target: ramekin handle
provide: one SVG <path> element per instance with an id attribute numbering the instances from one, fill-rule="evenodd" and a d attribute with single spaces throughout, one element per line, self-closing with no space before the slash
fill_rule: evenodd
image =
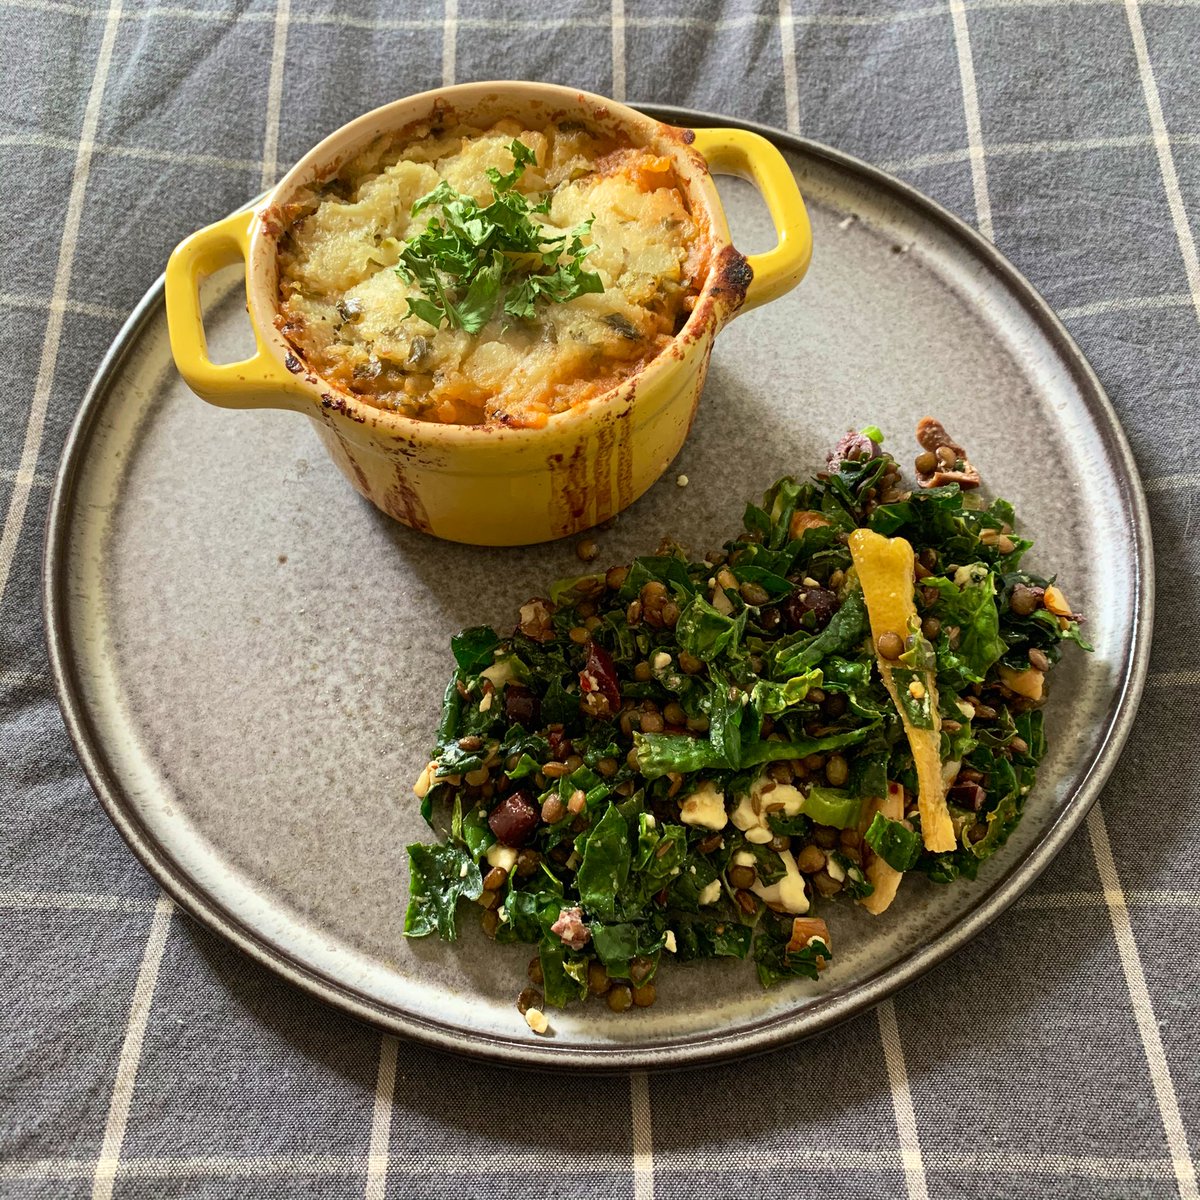
<path id="1" fill-rule="evenodd" d="M 247 260 L 251 231 L 257 215 L 249 210 L 236 213 L 189 236 L 177 246 L 170 258 L 165 272 L 165 294 L 170 344 L 177 370 L 191 389 L 203 399 L 217 406 L 232 408 L 301 408 L 306 398 L 302 385 L 269 350 L 260 331 L 255 327 L 256 353 L 239 362 L 216 364 L 209 357 L 199 293 L 200 281 L 224 267 Z"/>
<path id="2" fill-rule="evenodd" d="M 777 234 L 777 245 L 769 251 L 747 257 L 753 276 L 740 312 L 744 312 L 780 297 L 798 284 L 807 271 L 812 256 L 812 232 L 806 208 L 790 167 L 779 149 L 764 137 L 749 131 L 733 128 L 697 128 L 693 148 L 702 155 L 713 173 L 736 175 L 753 183 L 763 197 Z"/>

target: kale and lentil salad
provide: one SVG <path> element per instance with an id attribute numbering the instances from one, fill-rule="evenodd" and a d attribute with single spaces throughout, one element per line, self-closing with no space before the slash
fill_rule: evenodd
<path id="1" fill-rule="evenodd" d="M 517 1005 L 538 1033 L 548 1026 L 542 1009 L 598 995 L 614 1012 L 652 1004 L 663 959 L 751 958 L 764 988 L 796 975 L 816 979 L 833 956 L 829 923 L 816 909 L 845 896 L 878 915 L 892 902 L 905 872 L 916 871 L 939 883 L 971 878 L 1016 828 L 1046 749 L 1042 715 L 1046 679 L 1067 640 L 1090 650 L 1056 581 L 1021 568 L 1031 542 L 1018 534 L 1011 504 L 979 499 L 979 474 L 940 424 L 927 417 L 919 425 L 915 489 L 907 487 L 877 428 L 846 434 L 810 483 L 784 477 L 745 510 L 743 533 L 699 561 L 671 542 L 625 566 L 561 581 L 522 607 L 516 631 L 504 638 L 489 626 L 467 629 L 451 640 L 457 667 L 448 685 L 432 758 L 414 787 L 427 822 L 443 815 L 444 841 L 409 846 L 410 894 L 405 934 L 455 939 L 459 900 L 476 902 L 488 937 L 538 947 Z"/>

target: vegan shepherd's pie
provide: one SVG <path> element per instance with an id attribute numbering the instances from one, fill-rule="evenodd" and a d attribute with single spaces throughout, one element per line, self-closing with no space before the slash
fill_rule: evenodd
<path id="1" fill-rule="evenodd" d="M 435 422 L 541 427 L 551 415 L 602 394 L 642 369 L 670 343 L 693 309 L 708 265 L 708 240 L 691 216 L 671 159 L 572 121 L 532 131 L 514 119 L 490 126 L 418 127 L 373 145 L 281 214 L 287 226 L 279 250 L 279 328 L 311 370 L 338 387 L 384 409 Z"/>

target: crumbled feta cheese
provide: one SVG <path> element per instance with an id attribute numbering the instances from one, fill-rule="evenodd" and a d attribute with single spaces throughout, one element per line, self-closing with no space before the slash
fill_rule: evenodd
<path id="1" fill-rule="evenodd" d="M 983 564 L 977 563 L 958 567 L 954 573 L 954 582 L 961 589 L 981 582 L 988 575 L 988 570 Z"/>
<path id="2" fill-rule="evenodd" d="M 656 820 L 653 814 L 648 813 L 644 814 L 645 820 L 645 824 L 648 829 L 652 829 L 656 827 Z"/>
<path id="3" fill-rule="evenodd" d="M 460 878 L 465 878 L 468 876 L 470 867 L 468 863 L 464 862 L 460 869 Z"/>
<path id="4" fill-rule="evenodd" d="M 721 894 L 721 883 L 719 879 L 714 879 L 711 883 L 701 890 L 698 896 L 698 904 L 705 905 L 715 903 Z"/>
<path id="5" fill-rule="evenodd" d="M 777 903 L 787 911 L 795 914 L 802 915 L 808 912 L 810 906 L 805 887 L 805 882 L 790 851 L 778 852 L 786 870 L 785 876 L 770 886 L 763 885 L 760 881 L 755 883 L 750 890 L 766 902 Z"/>
<path id="6" fill-rule="evenodd" d="M 732 823 L 745 833 L 747 841 L 756 844 L 766 844 L 774 836 L 770 828 L 764 808 L 782 806 L 778 811 L 789 818 L 802 812 L 805 795 L 793 785 L 777 783 L 764 773 L 755 779 L 747 794 L 741 796 L 731 815 Z"/>
<path id="7" fill-rule="evenodd" d="M 803 877 L 798 874 L 794 875 L 789 874 L 779 881 L 778 885 L 779 893 L 779 902 L 785 910 L 794 914 L 805 914 L 809 909 L 809 902 L 806 891 Z"/>
<path id="8" fill-rule="evenodd" d="M 497 842 L 490 847 L 486 853 L 486 860 L 491 867 L 499 867 L 510 873 L 515 865 L 519 852 L 514 848 L 505 846 Z"/>
<path id="9" fill-rule="evenodd" d="M 760 813 L 755 805 L 752 793 L 747 793 L 740 796 L 737 804 L 730 815 L 733 825 L 744 832 L 760 825 Z"/>
<path id="10" fill-rule="evenodd" d="M 478 705 L 479 712 L 484 713 L 490 711 L 493 701 L 494 691 L 487 691 Z"/>
<path id="11" fill-rule="evenodd" d="M 549 1022 L 547 1017 L 541 1009 L 535 1007 L 531 1007 L 525 1011 L 525 1019 L 527 1024 L 532 1031 L 538 1034 L 545 1034 L 549 1027 Z"/>
<path id="12" fill-rule="evenodd" d="M 756 859 L 754 855 L 747 851 L 742 850 L 736 852 L 734 856 L 734 865 L 741 866 L 756 866 Z"/>
<path id="13" fill-rule="evenodd" d="M 826 872 L 836 881 L 841 882 L 845 880 L 846 876 L 846 871 L 838 860 L 836 855 L 832 854 L 827 855 L 825 868 Z"/>
<path id="14" fill-rule="evenodd" d="M 678 487 L 686 487 L 689 482 L 688 476 L 685 474 L 680 474 L 677 478 L 676 482 Z"/>
<path id="15" fill-rule="evenodd" d="M 664 947 L 669 953 L 677 953 L 677 943 L 675 933 L 671 930 L 665 931 Z"/>
<path id="16" fill-rule="evenodd" d="M 793 817 L 801 813 L 806 795 L 793 785 L 789 784 L 779 784 L 762 798 L 764 806 L 782 804 L 784 816 Z M 765 780 L 760 779 L 754 786 L 757 786 Z"/>
<path id="17" fill-rule="evenodd" d="M 702 827 L 715 831 L 723 829 L 728 821 L 723 793 L 719 791 L 712 781 L 705 781 L 699 788 L 686 798 L 682 806 L 680 819 L 685 824 Z"/>
<path id="18" fill-rule="evenodd" d="M 658 651 L 655 655 L 651 664 L 654 671 L 659 672 L 667 670 L 671 665 L 672 659 L 670 654 L 664 651 Z"/>

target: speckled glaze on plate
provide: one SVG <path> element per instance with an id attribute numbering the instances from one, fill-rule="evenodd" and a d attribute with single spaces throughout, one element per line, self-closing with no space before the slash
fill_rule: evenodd
<path id="1" fill-rule="evenodd" d="M 1152 614 L 1152 560 L 1144 501 L 1125 439 L 1090 367 L 1038 295 L 990 245 L 915 191 L 855 160 L 781 132 L 762 129 L 788 154 L 812 213 L 817 252 L 803 288 L 734 322 L 717 344 L 696 425 L 674 467 L 600 539 L 602 565 L 652 550 L 666 532 L 703 553 L 737 528 L 744 505 L 782 473 L 814 470 L 832 438 L 853 424 L 878 423 L 901 462 L 912 459 L 914 422 L 932 410 L 969 449 L 990 490 L 1012 500 L 1037 543 L 1029 561 L 1056 569 L 1074 605 L 1087 612 L 1096 654 L 1066 656 L 1046 719 L 1052 748 L 1020 829 L 973 883 L 941 889 L 910 878 L 893 908 L 879 920 L 847 903 L 830 908 L 837 959 L 821 980 L 760 992 L 750 964 L 722 962 L 664 969 L 656 1006 L 617 1017 L 595 1003 L 552 1015 L 552 1036 L 535 1038 L 514 1007 L 530 948 L 493 946 L 466 913 L 458 945 L 403 939 L 407 842 L 427 836 L 409 786 L 426 758 L 450 659 L 449 634 L 480 620 L 511 625 L 519 602 L 579 567 L 570 541 L 507 551 L 440 543 L 393 523 L 354 494 L 319 446 L 309 422 L 283 412 L 226 413 L 190 395 L 170 365 L 160 283 L 148 293 L 102 364 L 67 446 L 52 500 L 45 556 L 45 600 L 51 661 L 68 728 L 104 806 L 135 852 L 180 905 L 291 980 L 360 1017 L 438 1046 L 518 1065 L 602 1069 L 681 1066 L 756 1052 L 828 1027 L 876 1003 L 963 944 L 1026 889 L 1085 816 L 1124 741 L 1144 679 Z M 250 339 L 240 295 L 218 277 L 210 290 L 209 333 L 216 357 L 234 358 Z M 771 227 L 748 185 L 721 185 L 735 241 L 744 253 L 770 244 Z M 675 124 L 732 123 L 683 110 L 652 110 Z"/>

